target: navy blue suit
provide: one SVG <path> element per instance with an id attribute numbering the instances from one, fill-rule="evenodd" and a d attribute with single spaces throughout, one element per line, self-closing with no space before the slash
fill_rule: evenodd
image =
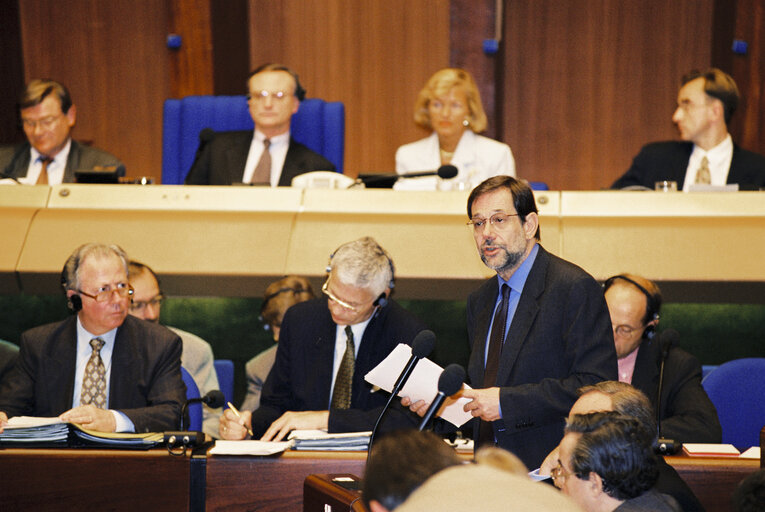
<path id="1" fill-rule="evenodd" d="M 678 188 L 682 188 L 687 170 L 688 164 L 693 148 L 693 142 L 668 141 L 652 143 L 644 146 L 634 159 L 629 170 L 611 185 L 611 189 L 620 189 L 630 186 L 643 186 L 653 190 L 657 181 L 674 181 L 678 183 Z M 727 179 L 727 184 L 739 184 L 742 188 L 757 189 L 765 186 L 765 158 L 761 155 L 742 149 L 734 144 L 733 156 Z"/>
<path id="2" fill-rule="evenodd" d="M 325 410 L 329 409 L 336 335 L 336 326 L 331 317 L 325 297 L 293 305 L 286 313 L 282 323 L 275 363 L 264 384 L 259 408 L 252 414 L 252 429 L 256 438 L 261 437 L 273 422 L 286 411 L 306 411 Z M 329 410 L 329 432 L 370 431 L 390 394 L 381 390 L 374 391 L 371 385 L 364 380 L 365 374 L 379 364 L 400 343 L 410 345 L 416 335 L 427 327 L 391 299 L 385 307 L 379 308 L 367 326 L 358 349 L 353 380 L 351 408 L 347 410 Z M 395 399 L 392 408 L 381 426 L 381 431 L 402 427 L 414 427 L 420 418 L 402 408 Z"/>
<path id="3" fill-rule="evenodd" d="M 500 389 L 500 401 L 503 418 L 491 423 L 499 446 L 514 453 L 530 468 L 538 467 L 549 452 L 558 445 L 569 410 L 578 397 L 577 389 L 600 381 L 617 379 L 616 355 L 610 317 L 600 285 L 582 269 L 549 253 L 541 247 L 528 276 L 502 350 L 496 384 Z M 472 350 L 468 370 L 471 387 L 483 387 L 484 364 L 487 332 L 498 294 L 497 278 L 492 277 L 467 299 L 467 322 Z M 475 435 L 479 424 L 475 421 Z"/>

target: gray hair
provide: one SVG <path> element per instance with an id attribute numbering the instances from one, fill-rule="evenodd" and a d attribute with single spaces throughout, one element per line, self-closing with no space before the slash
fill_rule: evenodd
<path id="1" fill-rule="evenodd" d="M 123 249 L 115 244 L 110 244 L 88 243 L 80 246 L 71 254 L 67 260 L 63 269 L 61 281 L 64 290 L 73 290 L 78 291 L 80 287 L 79 273 L 82 262 L 89 256 L 104 257 L 115 255 L 120 258 L 125 269 L 126 277 L 128 273 L 129 258 Z"/>
<path id="2" fill-rule="evenodd" d="M 393 261 L 385 250 L 372 237 L 366 237 L 341 245 L 331 256 L 329 267 L 331 274 L 344 284 L 371 291 L 375 295 L 380 295 L 388 288 L 393 281 L 394 275 Z"/>

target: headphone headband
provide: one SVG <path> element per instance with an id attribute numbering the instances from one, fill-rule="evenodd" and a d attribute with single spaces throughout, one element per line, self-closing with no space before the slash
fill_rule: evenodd
<path id="1" fill-rule="evenodd" d="M 647 324 L 651 321 L 659 319 L 659 313 L 660 303 L 655 295 L 650 293 L 645 287 L 633 279 L 623 274 L 619 274 L 611 277 L 606 280 L 603 285 L 604 293 L 613 285 L 616 280 L 622 280 L 631 284 L 642 292 L 646 298 L 646 312 Z M 647 333 L 651 335 L 653 331 Z"/>

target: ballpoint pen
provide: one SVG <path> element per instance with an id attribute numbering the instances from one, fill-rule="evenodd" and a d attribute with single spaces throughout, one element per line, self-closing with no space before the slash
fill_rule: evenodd
<path id="1" fill-rule="evenodd" d="M 231 402 L 227 402 L 228 407 L 229 407 L 236 416 L 236 417 L 241 419 L 241 415 L 239 411 L 237 409 Z M 245 426 L 245 427 L 247 431 L 251 437 L 254 437 L 253 431 L 249 428 Z"/>

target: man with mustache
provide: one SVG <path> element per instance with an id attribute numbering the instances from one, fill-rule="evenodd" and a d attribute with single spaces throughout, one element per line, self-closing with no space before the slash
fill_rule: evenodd
<path id="1" fill-rule="evenodd" d="M 532 191 L 528 185 L 509 176 L 495 176 L 484 181 L 470 193 L 467 211 L 477 248 L 484 263 L 498 273 L 467 298 L 467 325 L 472 349 L 468 370 L 470 384 L 474 389 L 462 391 L 462 396 L 472 399 L 464 408 L 475 416 L 474 434 L 477 445 L 495 444 L 514 453 L 529 467 L 537 467 L 549 451 L 557 445 L 569 410 L 576 400 L 578 387 L 606 380 L 617 380 L 617 366 L 610 318 L 600 285 L 582 269 L 547 252 L 539 243 L 539 218 Z M 420 413 L 424 404 L 417 402 L 410 407 Z"/>

